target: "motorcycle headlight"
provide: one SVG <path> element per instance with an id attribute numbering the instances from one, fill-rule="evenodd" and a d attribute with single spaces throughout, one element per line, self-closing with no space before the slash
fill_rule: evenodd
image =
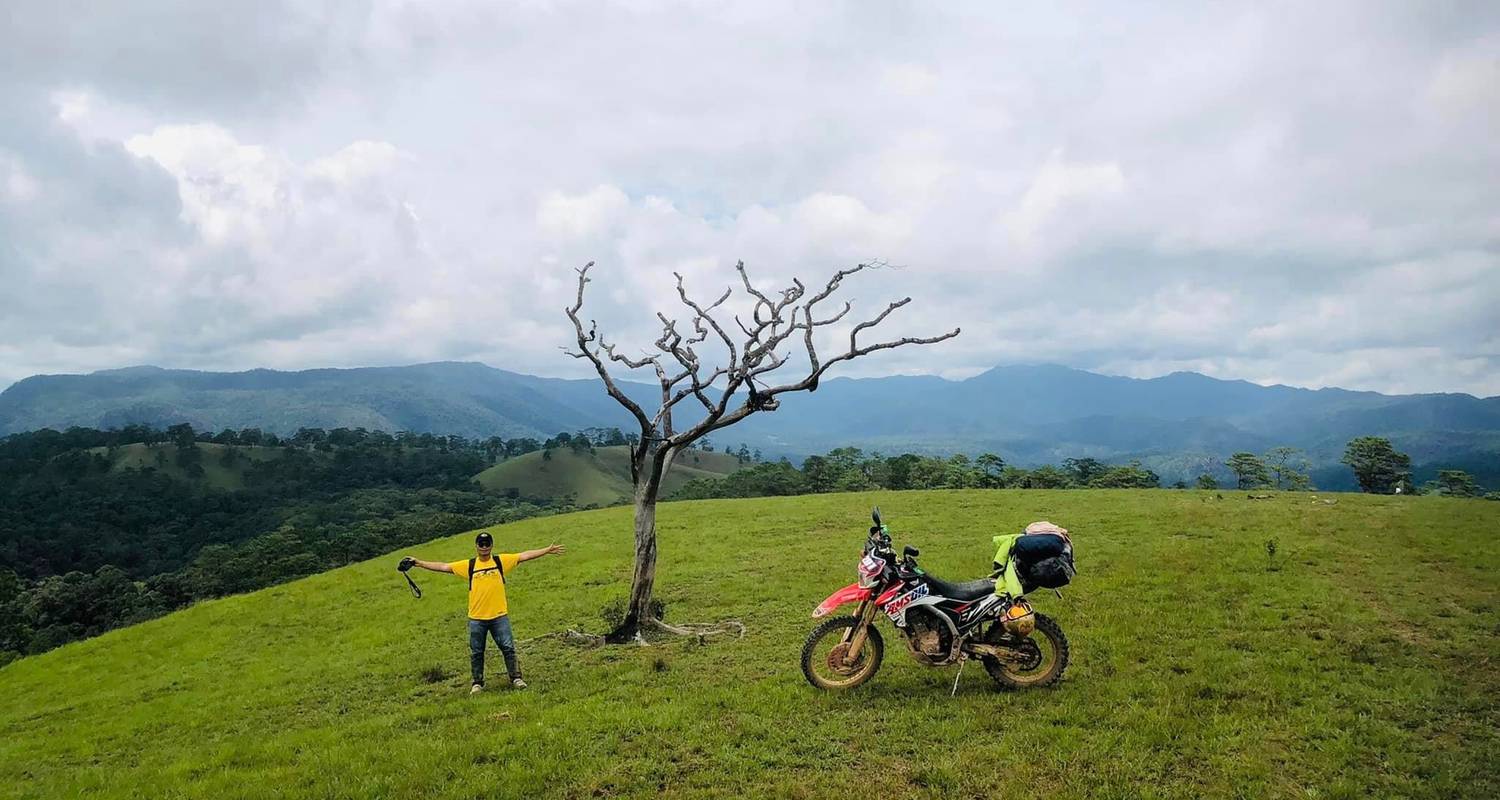
<path id="1" fill-rule="evenodd" d="M 859 578 L 857 585 L 861 588 L 870 588 L 876 585 L 883 570 L 883 562 L 873 555 L 867 554 L 860 561 L 857 567 Z"/>

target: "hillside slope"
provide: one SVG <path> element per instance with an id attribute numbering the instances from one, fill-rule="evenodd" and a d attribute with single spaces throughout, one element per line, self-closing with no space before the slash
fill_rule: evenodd
<path id="1" fill-rule="evenodd" d="M 592 452 L 579 453 L 569 448 L 556 448 L 547 457 L 540 451 L 525 454 L 496 464 L 474 478 L 488 490 L 501 493 L 514 492 L 522 497 L 560 499 L 571 496 L 575 505 L 612 505 L 629 499 L 633 492 L 628 447 L 598 447 Z M 663 494 L 670 494 L 690 479 L 722 476 L 738 469 L 740 465 L 735 457 L 717 452 L 687 451 L 681 455 L 663 480 Z"/>
<path id="2" fill-rule="evenodd" d="M 1330 506 L 1293 494 L 1253 503 L 1239 493 L 990 491 L 886 493 L 664 504 L 658 589 L 672 620 L 742 619 L 750 632 L 739 641 L 587 650 L 531 637 L 577 625 L 599 630 L 598 608 L 624 595 L 629 573 L 629 509 L 618 508 L 531 520 L 494 529 L 503 549 L 566 542 L 569 553 L 524 565 L 511 576 L 512 611 L 531 690 L 468 696 L 462 583 L 448 576 L 420 574 L 426 596 L 415 601 L 393 568 L 396 554 L 256 593 L 212 602 L 0 668 L 0 784 L 13 797 L 701 797 L 847 797 L 851 784 L 873 797 L 1494 797 L 1500 790 L 1500 680 L 1494 673 L 1500 612 L 1500 504 L 1432 498 L 1341 496 Z M 1082 573 L 1063 599 L 1037 597 L 1040 608 L 1060 620 L 1073 645 L 1074 664 L 1057 689 L 998 693 L 980 669 L 966 670 L 952 699 L 953 669 L 923 669 L 906 658 L 887 626 L 887 661 L 871 685 L 848 695 L 820 694 L 804 684 L 795 662 L 814 604 L 851 580 L 868 507 L 879 503 L 898 540 L 922 547 L 924 566 L 945 578 L 969 578 L 988 569 L 990 536 L 1044 516 L 1074 529 Z M 425 558 L 464 558 L 473 538 L 468 533 L 413 549 Z M 1278 571 L 1267 571 L 1266 539 L 1278 539 Z"/>

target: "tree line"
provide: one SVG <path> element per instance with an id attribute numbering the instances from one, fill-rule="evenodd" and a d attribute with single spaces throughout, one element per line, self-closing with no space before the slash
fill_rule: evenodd
<path id="1" fill-rule="evenodd" d="M 749 455 L 746 446 L 740 445 L 741 460 L 752 465 L 720 479 L 698 479 L 687 483 L 672 496 L 675 500 L 789 495 L 868 490 L 995 488 L 1053 489 L 1092 488 L 1162 488 L 1160 477 L 1137 461 L 1111 465 L 1089 457 L 1063 459 L 1060 465 L 1044 465 L 1028 469 L 1005 463 L 1001 456 L 988 452 L 972 458 L 963 454 L 941 457 L 906 454 L 888 457 L 849 446 L 806 458 L 799 468 L 784 458 L 770 463 Z M 1469 474 L 1460 470 L 1439 470 L 1437 480 L 1412 486 L 1410 457 L 1396 450 L 1386 438 L 1367 436 L 1349 441 L 1342 462 L 1350 467 L 1364 493 L 1440 494 L 1459 497 L 1499 496 L 1485 493 Z M 1296 448 L 1281 445 L 1260 456 L 1250 452 L 1235 452 L 1224 462 L 1239 489 L 1313 490 L 1309 459 Z M 1204 472 L 1194 483 L 1198 489 L 1221 489 L 1215 476 Z M 1170 488 L 1187 489 L 1187 483 L 1178 480 Z"/>
<path id="2" fill-rule="evenodd" d="M 1487 493 L 1468 472 L 1456 469 L 1439 469 L 1435 479 L 1416 486 L 1412 480 L 1412 463 L 1409 455 L 1397 450 L 1389 439 L 1375 436 L 1362 436 L 1348 442 L 1340 462 L 1351 469 L 1362 492 L 1381 494 L 1435 494 L 1457 497 L 1489 497 L 1499 499 L 1494 493 Z M 1310 465 L 1306 457 L 1293 447 L 1276 447 L 1262 457 L 1248 452 L 1236 452 L 1224 463 L 1235 476 L 1237 489 L 1253 489 L 1308 490 L 1313 488 L 1307 471 Z M 1212 476 L 1204 475 L 1198 481 L 1199 488 L 1218 488 Z"/>
<path id="3" fill-rule="evenodd" d="M 972 458 L 965 454 L 937 457 L 909 453 L 887 457 L 851 446 L 805 458 L 800 468 L 784 458 L 776 461 L 755 463 L 720 479 L 698 479 L 688 482 L 673 495 L 673 499 L 768 496 L 888 489 L 1036 488 L 1041 489 L 1082 488 L 1159 488 L 1160 476 L 1135 461 L 1122 465 L 1110 465 L 1093 458 L 1068 458 L 1059 466 L 1045 465 L 1031 469 L 1006 464 L 1001 456 L 989 452 Z"/>

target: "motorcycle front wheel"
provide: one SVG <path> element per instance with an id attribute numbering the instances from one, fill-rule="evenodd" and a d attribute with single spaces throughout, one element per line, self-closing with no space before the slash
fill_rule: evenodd
<path id="1" fill-rule="evenodd" d="M 1021 657 L 1021 663 L 1009 663 L 987 655 L 981 659 L 986 671 L 1002 688 L 1013 689 L 1043 687 L 1052 685 L 1060 679 L 1069 662 L 1069 645 L 1060 625 L 1050 617 L 1037 612 L 1035 629 L 1031 635 L 1014 648 Z M 1002 624 L 997 622 L 986 633 L 984 641 L 993 644 L 1007 643 Z"/>
<path id="2" fill-rule="evenodd" d="M 884 646 L 881 635 L 872 622 L 866 628 L 866 638 L 854 660 L 850 662 L 845 658 L 855 632 L 861 624 L 860 618 L 853 616 L 840 616 L 828 619 L 813 630 L 806 639 L 801 653 L 801 665 L 805 678 L 815 687 L 826 690 L 840 690 L 851 689 L 865 683 L 878 671 L 883 659 Z"/>

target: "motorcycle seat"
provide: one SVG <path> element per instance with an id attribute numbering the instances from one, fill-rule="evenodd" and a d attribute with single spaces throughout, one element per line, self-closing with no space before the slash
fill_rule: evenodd
<path id="1" fill-rule="evenodd" d="M 926 578 L 933 591 L 942 596 L 952 599 L 964 601 L 979 599 L 995 592 L 996 581 L 992 579 L 981 579 L 960 583 L 951 583 L 937 578 L 929 573 Z"/>

